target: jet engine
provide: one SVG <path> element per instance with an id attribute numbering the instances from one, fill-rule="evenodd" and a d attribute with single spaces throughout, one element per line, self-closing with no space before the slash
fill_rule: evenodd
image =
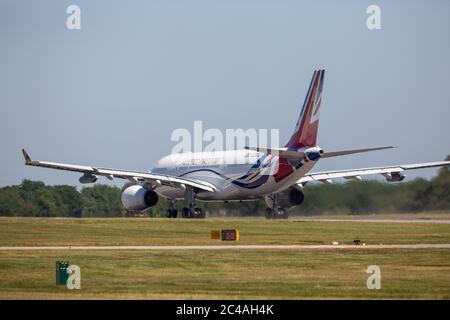
<path id="1" fill-rule="evenodd" d="M 121 200 L 123 205 L 127 210 L 134 211 L 142 211 L 147 209 L 157 204 L 158 200 L 158 194 L 152 190 L 150 190 L 139 185 L 126 185 L 123 189 L 121 195 Z"/>
<path id="2" fill-rule="evenodd" d="M 269 195 L 265 197 L 265 201 L 269 208 L 275 208 L 290 209 L 294 207 L 302 204 L 304 200 L 304 196 L 303 192 L 294 187 L 290 187 L 290 188 L 283 191 L 277 194 Z"/>
<path id="3" fill-rule="evenodd" d="M 91 174 L 85 173 L 84 175 L 79 178 L 79 182 L 83 184 L 95 183 L 97 180 L 98 179 L 97 176 Z"/>
<path id="4" fill-rule="evenodd" d="M 389 173 L 384 175 L 386 179 L 386 181 L 391 182 L 397 182 L 401 181 L 405 179 L 406 175 L 400 172 L 392 172 L 394 173 Z"/>

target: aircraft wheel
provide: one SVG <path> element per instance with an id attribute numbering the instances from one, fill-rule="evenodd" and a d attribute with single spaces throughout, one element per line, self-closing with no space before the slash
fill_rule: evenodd
<path id="1" fill-rule="evenodd" d="M 192 215 L 192 218 L 205 218 L 205 214 L 202 209 L 198 207 L 193 207 L 195 208 L 191 211 Z"/>
<path id="2" fill-rule="evenodd" d="M 189 208 L 185 207 L 182 210 L 182 218 L 191 218 L 191 210 Z"/>
<path id="3" fill-rule="evenodd" d="M 173 218 L 177 218 L 178 214 L 178 213 L 177 209 L 170 209 L 172 210 L 168 210 L 170 211 L 170 215 L 169 217 Z"/>
<path id="4" fill-rule="evenodd" d="M 278 210 L 277 208 L 274 214 L 274 219 L 288 219 L 288 215 L 286 211 L 286 210 L 279 208 Z"/>
<path id="5" fill-rule="evenodd" d="M 267 208 L 266 211 L 265 215 L 266 219 L 272 219 L 273 217 L 273 210 L 271 208 Z"/>

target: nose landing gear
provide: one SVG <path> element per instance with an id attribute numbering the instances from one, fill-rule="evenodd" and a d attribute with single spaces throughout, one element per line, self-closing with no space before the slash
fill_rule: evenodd
<path id="1" fill-rule="evenodd" d="M 202 209 L 196 206 L 195 203 L 195 199 L 197 195 L 198 190 L 195 189 L 191 187 L 187 187 L 185 191 L 185 199 L 186 203 L 190 206 L 182 208 L 182 217 L 187 218 L 205 218 L 205 214 Z"/>
<path id="2" fill-rule="evenodd" d="M 195 205 L 196 190 L 191 187 L 186 189 L 185 196 L 185 200 L 188 205 L 181 210 L 181 218 L 205 218 L 205 212 L 200 208 Z M 171 199 L 167 202 L 169 203 L 169 207 L 167 211 L 168 212 L 167 217 L 170 218 L 177 218 L 178 213 L 174 206 L 175 200 Z"/>
<path id="3" fill-rule="evenodd" d="M 205 218 L 205 214 L 201 208 L 195 206 L 193 207 L 184 207 L 181 212 L 181 217 L 184 218 Z M 169 207 L 167 210 L 167 217 L 170 218 L 177 218 L 178 216 L 178 210 L 174 208 L 174 205 L 169 203 Z"/>

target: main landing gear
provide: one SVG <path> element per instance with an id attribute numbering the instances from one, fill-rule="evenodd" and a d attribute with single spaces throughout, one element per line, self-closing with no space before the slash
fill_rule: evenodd
<path id="1" fill-rule="evenodd" d="M 267 196 L 266 196 L 265 200 L 268 207 L 265 214 L 266 219 L 288 219 L 288 215 L 287 211 L 279 206 L 279 194 L 274 193 L 276 194 L 271 194 Z"/>
<path id="2" fill-rule="evenodd" d="M 178 216 L 178 212 L 176 208 L 174 207 L 175 203 L 176 202 L 172 199 L 170 199 L 169 201 L 168 199 L 169 207 L 167 211 L 167 217 L 170 218 L 177 218 Z"/>

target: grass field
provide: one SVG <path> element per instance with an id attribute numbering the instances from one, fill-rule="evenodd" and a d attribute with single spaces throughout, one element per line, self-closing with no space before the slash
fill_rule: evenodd
<path id="1" fill-rule="evenodd" d="M 0 299 L 119 298 L 182 299 L 227 299 L 242 298 L 257 299 L 346 298 L 369 299 L 413 298 L 428 299 L 450 299 L 450 249 L 322 250 L 318 251 L 270 250 L 233 250 L 224 251 L 31 251 L 0 251 Z M 239 244 L 328 244 L 332 241 L 349 244 L 357 238 L 368 244 L 450 243 L 450 224 L 301 221 L 267 221 L 263 219 L 208 219 L 204 220 L 162 219 L 81 219 L 47 218 L 0 218 L 0 246 L 121 245 L 221 245 L 220 241 L 210 239 L 210 229 L 237 227 L 242 235 Z M 81 266 L 82 290 L 71 290 L 55 285 L 55 263 L 56 259 L 64 259 Z M 381 267 L 382 290 L 366 289 L 367 267 L 374 264 Z"/>

